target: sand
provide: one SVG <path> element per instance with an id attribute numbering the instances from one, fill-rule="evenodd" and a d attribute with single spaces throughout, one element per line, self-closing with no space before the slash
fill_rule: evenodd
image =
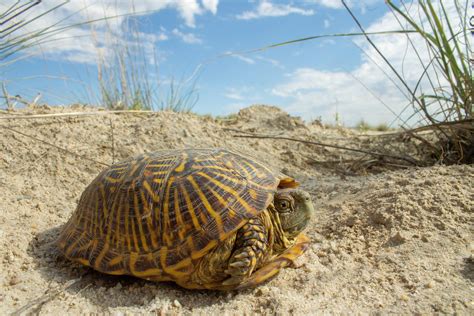
<path id="1" fill-rule="evenodd" d="M 340 168 L 317 165 L 313 162 L 351 156 L 333 149 L 282 140 L 234 138 L 234 130 L 292 137 L 341 144 L 360 144 L 361 135 L 353 130 L 326 128 L 317 123 L 306 123 L 273 107 L 253 106 L 231 116 L 219 119 L 188 114 L 167 112 L 151 114 L 117 114 L 10 120 L 0 119 L 0 124 L 54 144 L 82 156 L 78 157 L 2 127 L 0 131 L 0 314 L 17 312 L 39 314 L 151 314 L 169 315 L 184 314 L 317 314 L 416 313 L 420 314 L 443 313 L 474 314 L 474 169 L 472 165 L 453 166 L 413 167 L 382 172 L 342 173 Z M 248 154 L 297 178 L 313 198 L 317 212 L 307 231 L 313 245 L 298 261 L 298 267 L 285 269 L 273 280 L 254 289 L 237 292 L 189 291 L 170 283 L 153 283 L 129 277 L 104 275 L 68 261 L 59 255 L 53 243 L 61 227 L 70 216 L 83 189 L 105 167 L 95 161 L 109 164 L 132 155 L 160 149 L 186 147 L 225 147 Z M 29 114 L 79 112 L 87 113 L 98 109 L 77 106 L 64 108 L 41 107 L 18 111 L 12 114 L 1 113 L 0 117 Z"/>

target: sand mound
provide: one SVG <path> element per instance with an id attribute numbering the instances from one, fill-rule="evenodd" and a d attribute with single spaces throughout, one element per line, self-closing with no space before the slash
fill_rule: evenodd
<path id="1" fill-rule="evenodd" d="M 77 155 L 71 154 L 10 130 L 0 129 L 0 185 L 2 190 L 0 220 L 0 313 L 11 313 L 32 302 L 25 311 L 44 314 L 76 313 L 207 314 L 280 313 L 284 314 L 345 313 L 474 313 L 474 298 L 472 291 L 474 281 L 473 236 L 474 166 L 442 166 L 385 172 L 376 175 L 340 177 L 330 168 L 315 167 L 314 160 L 334 159 L 334 151 L 308 144 L 270 139 L 235 138 L 236 131 L 278 135 L 315 140 L 353 142 L 358 135 L 353 131 L 328 129 L 315 124 L 307 124 L 275 107 L 253 106 L 229 117 L 216 119 L 189 114 L 166 112 L 151 114 L 115 114 L 32 119 L 2 120 L 2 125 L 56 145 Z M 172 284 L 154 283 L 127 277 L 106 276 L 67 261 L 57 254 L 53 244 L 60 227 L 70 216 L 83 189 L 106 164 L 143 152 L 169 148 L 192 147 L 227 147 L 253 156 L 297 178 L 313 196 L 318 214 L 307 231 L 313 242 L 308 252 L 299 260 L 298 269 L 287 269 L 271 282 L 252 290 L 226 293 L 184 290 Z M 16 114 L 58 113 L 76 111 L 87 113 L 97 109 L 76 107 L 61 109 L 29 109 Z"/>

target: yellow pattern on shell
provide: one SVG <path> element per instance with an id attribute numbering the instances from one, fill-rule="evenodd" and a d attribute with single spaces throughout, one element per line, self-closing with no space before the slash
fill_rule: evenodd
<path id="1" fill-rule="evenodd" d="M 281 177 L 256 161 L 225 149 L 187 149 L 154 152 L 128 159 L 105 170 L 85 189 L 75 212 L 61 233 L 57 244 L 66 257 L 105 273 L 116 274 L 127 274 L 148 279 L 182 281 L 192 273 L 197 261 L 246 223 L 248 219 L 266 209 L 279 185 Z"/>

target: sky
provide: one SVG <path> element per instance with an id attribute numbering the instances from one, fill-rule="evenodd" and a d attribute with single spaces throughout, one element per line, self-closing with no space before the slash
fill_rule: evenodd
<path id="1" fill-rule="evenodd" d="M 196 100 L 193 111 L 201 114 L 226 115 L 253 104 L 267 104 L 277 106 L 308 121 L 320 119 L 328 123 L 338 123 L 351 126 L 363 120 L 372 124 L 388 123 L 399 124 L 398 113 L 403 120 L 412 113 L 406 93 L 377 54 L 363 37 L 327 37 L 269 49 L 255 50 L 273 44 L 318 35 L 359 32 L 356 24 L 339 0 L 303 0 L 297 1 L 255 0 L 251 1 L 223 0 L 146 0 L 138 1 L 108 0 L 77 0 L 71 1 L 45 0 L 22 18 L 37 16 L 57 5 L 64 4 L 57 9 L 43 16 L 9 36 L 16 36 L 46 27 L 54 26 L 50 30 L 66 26 L 62 31 L 51 34 L 47 40 L 0 61 L 0 78 L 11 95 L 19 95 L 31 101 L 40 92 L 42 101 L 52 105 L 64 105 L 78 102 L 100 104 L 97 62 L 113 67 L 114 54 L 122 47 L 139 47 L 136 60 L 147 70 L 146 76 L 158 90 L 162 100 L 166 98 L 171 82 L 179 85 L 184 93 L 193 89 Z M 420 59 L 428 60 L 429 56 L 422 51 L 419 57 L 411 51 L 405 35 L 375 35 L 371 38 L 397 68 L 408 83 L 415 85 L 423 70 Z M 372 32 L 400 29 L 400 25 L 383 0 L 345 1 L 366 30 Z M 405 10 L 417 12 L 417 4 L 408 2 Z M 15 1 L 8 0 L 0 5 L 0 11 Z M 99 20 L 93 23 L 81 24 L 91 20 Z M 414 44 L 424 45 L 416 39 Z"/>

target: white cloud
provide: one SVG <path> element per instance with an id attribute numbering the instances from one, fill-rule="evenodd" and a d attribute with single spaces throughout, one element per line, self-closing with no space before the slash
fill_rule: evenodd
<path id="1" fill-rule="evenodd" d="M 233 87 L 229 87 L 225 89 L 224 96 L 232 101 L 230 105 L 224 106 L 227 108 L 225 112 L 230 113 L 232 112 L 231 109 L 235 111 L 240 109 L 251 104 L 262 103 L 262 97 L 261 90 L 253 88 L 255 87 L 243 85 L 245 86 Z"/>
<path id="2" fill-rule="evenodd" d="M 180 14 L 186 22 L 187 25 L 191 27 L 195 27 L 195 15 L 197 15 L 202 14 L 202 10 L 198 2 L 194 0 L 195 1 L 185 0 L 179 0 L 174 3 L 177 5 L 177 9 L 180 13 Z M 160 1 L 153 1 L 156 2 L 162 2 Z"/>
<path id="3" fill-rule="evenodd" d="M 241 91 L 238 91 L 238 89 L 232 88 L 227 88 L 225 93 L 224 94 L 225 97 L 230 98 L 228 99 L 236 100 L 240 101 L 245 99 L 245 97 L 243 96 Z"/>
<path id="4" fill-rule="evenodd" d="M 341 0 L 306 0 L 307 3 L 317 4 L 328 8 L 335 9 L 343 9 L 344 7 Z M 358 7 L 363 9 L 364 10 L 369 6 L 370 6 L 374 5 L 378 3 L 380 4 L 384 1 L 382 0 L 345 0 L 346 4 L 350 7 Z"/>
<path id="5" fill-rule="evenodd" d="M 194 34 L 192 33 L 185 33 L 175 28 L 175 29 L 172 30 L 172 34 L 177 36 L 178 37 L 184 42 L 190 44 L 202 44 L 202 40 Z"/>
<path id="6" fill-rule="evenodd" d="M 265 57 L 259 55 L 255 56 L 252 57 L 254 58 L 247 57 L 247 56 L 232 52 L 228 52 L 224 53 L 232 57 L 240 60 L 248 64 L 252 65 L 257 63 L 257 61 L 260 61 L 271 64 L 273 66 L 278 68 L 283 69 L 284 67 L 279 61 L 271 58 Z"/>
<path id="7" fill-rule="evenodd" d="M 217 9 L 219 1 L 220 0 L 202 0 L 203 7 L 211 12 L 215 15 L 217 13 Z"/>
<path id="8" fill-rule="evenodd" d="M 251 58 L 241 55 L 229 52 L 230 56 L 231 56 L 244 62 L 248 64 L 255 64 L 255 60 Z"/>
<path id="9" fill-rule="evenodd" d="M 289 111 L 298 114 L 308 119 L 320 116 L 326 121 L 332 121 L 336 111 L 346 124 L 352 125 L 361 119 L 373 123 L 377 123 L 388 120 L 393 115 L 381 103 L 354 78 L 354 73 L 339 71 L 324 71 L 308 68 L 299 68 L 288 76 L 292 79 L 285 83 L 274 87 L 273 94 L 290 99 L 290 105 L 285 108 Z M 403 97 L 396 93 L 388 80 L 383 79 L 379 73 L 371 74 L 378 79 L 368 86 L 371 90 L 377 88 L 379 97 L 392 106 L 395 104 L 399 105 L 398 110 L 406 103 Z"/>
<path id="10" fill-rule="evenodd" d="M 282 69 L 285 67 L 277 60 L 271 58 L 260 56 L 256 56 L 255 58 L 262 61 L 269 63 L 275 67 Z"/>
<path id="11" fill-rule="evenodd" d="M 339 9 L 344 7 L 342 4 L 341 0 L 307 0 L 307 2 L 318 4 L 322 6 L 335 9 Z"/>
<path id="12" fill-rule="evenodd" d="M 113 47 L 121 40 L 126 46 L 132 40 L 133 34 L 127 26 L 130 15 L 148 15 L 164 9 L 175 9 L 187 27 L 195 27 L 195 17 L 209 12 L 217 14 L 218 0 L 165 0 L 158 1 L 152 0 L 132 1 L 103 0 L 99 1 L 89 0 L 71 1 L 36 20 L 17 31 L 11 36 L 17 36 L 56 25 L 52 29 L 64 28 L 59 32 L 49 34 L 46 40 L 27 52 L 45 55 L 44 56 L 84 63 L 94 64 L 97 58 L 98 52 L 105 56 L 113 54 Z M 21 16 L 22 19 L 35 17 L 64 2 L 63 0 L 42 1 L 35 9 Z M 140 38 L 147 38 L 142 43 L 150 52 L 155 44 L 168 38 L 167 34 L 163 31 L 159 34 L 144 33 L 136 31 Z M 195 36 L 183 33 L 183 41 L 197 43 L 202 41 Z M 13 0 L 7 0 L 7 4 L 0 4 L 0 8 L 13 4 Z M 98 20 L 89 24 L 83 24 L 85 21 Z"/>
<path id="13" fill-rule="evenodd" d="M 392 112 L 399 114 L 410 100 L 395 85 L 384 73 L 388 73 L 391 79 L 401 86 L 393 73 L 371 46 L 364 39 L 360 39 L 355 42 L 367 53 L 361 56 L 362 62 L 358 67 L 351 71 L 324 71 L 312 68 L 300 68 L 287 75 L 288 79 L 284 82 L 275 86 L 272 90 L 273 94 L 288 99 L 287 110 L 307 118 L 321 117 L 329 122 L 337 111 L 346 124 L 351 125 L 362 119 L 371 123 L 390 122 L 397 117 Z M 402 76 L 409 86 L 413 89 L 424 72 L 424 66 L 431 60 L 425 42 L 416 34 L 410 35 L 411 41 L 417 49 L 418 56 L 407 41 L 406 35 L 392 35 L 372 36 L 374 43 Z M 367 32 L 401 29 L 392 13 L 388 13 L 367 28 Z M 416 95 L 423 93 L 428 94 L 433 90 L 425 77 L 420 83 Z M 418 17 L 419 6 L 414 4 L 409 8 L 412 15 Z M 448 11 L 454 12 L 454 5 L 445 3 Z M 401 119 L 405 119 L 413 112 L 409 111 Z M 430 69 L 431 78 L 437 78 L 433 74 L 433 69 Z M 441 86 L 446 83 L 443 79 L 439 77 Z M 387 104 L 388 110 L 383 103 Z"/>
<path id="14" fill-rule="evenodd" d="M 304 9 L 300 8 L 287 4 L 274 4 L 267 0 L 262 0 L 254 11 L 246 11 L 241 14 L 237 15 L 237 18 L 245 20 L 261 18 L 262 17 L 275 17 L 286 16 L 290 14 L 298 14 L 307 16 L 314 15 L 314 11 L 310 9 Z"/>

